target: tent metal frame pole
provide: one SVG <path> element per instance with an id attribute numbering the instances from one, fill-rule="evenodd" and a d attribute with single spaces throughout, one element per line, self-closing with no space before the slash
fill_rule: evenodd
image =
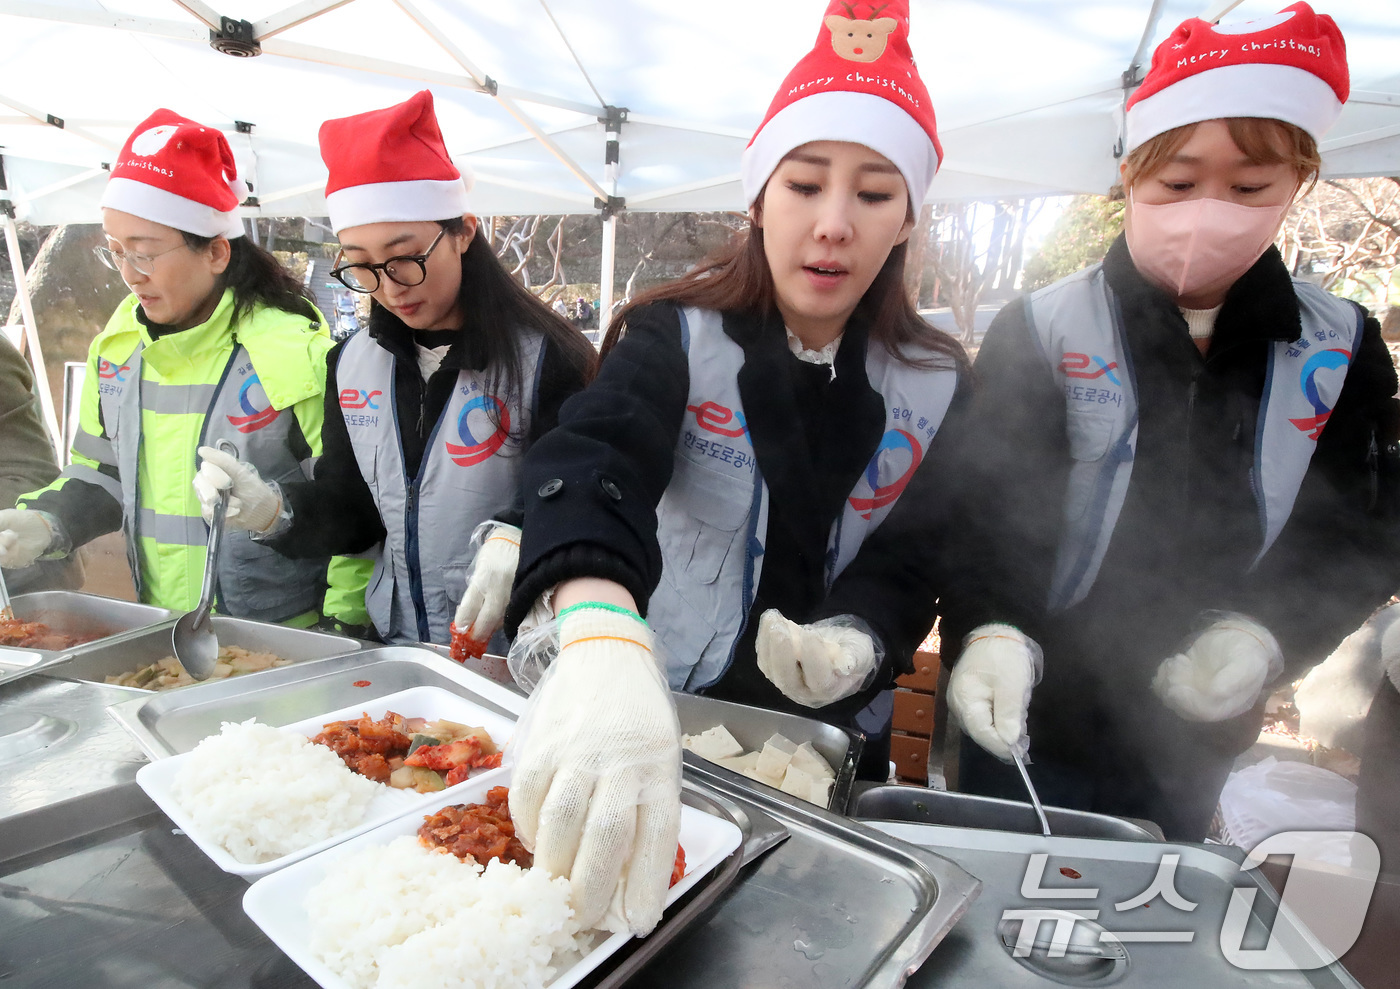
<path id="1" fill-rule="evenodd" d="M 613 301 L 613 285 L 616 255 L 616 230 L 617 218 L 615 214 L 609 213 L 603 217 L 602 244 L 600 263 L 600 275 L 598 317 L 600 335 L 606 332 L 609 326 Z"/>
<path id="2" fill-rule="evenodd" d="M 42 124 L 46 124 L 73 134 L 115 154 L 121 148 L 83 128 L 70 126 L 62 119 L 16 100 L 4 94 L 0 94 L 0 104 L 10 107 Z"/>
<path id="3" fill-rule="evenodd" d="M 304 0 L 269 15 L 253 23 L 254 38 L 261 42 L 312 19 L 352 2 L 352 0 Z"/>
<path id="4" fill-rule="evenodd" d="M 534 138 L 598 197 L 606 199 L 609 195 L 599 183 L 569 155 L 511 98 L 500 93 L 495 82 L 470 60 L 465 53 L 439 28 L 408 0 L 394 0 L 397 6 L 490 93 L 500 106 L 513 116 Z"/>
<path id="5" fill-rule="evenodd" d="M 1199 17 L 1208 23 L 1215 23 L 1241 4 L 1244 0 L 1213 0 Z"/>
<path id="6" fill-rule="evenodd" d="M 0 218 L 3 222 L 6 243 L 16 288 L 16 297 L 20 302 L 29 359 L 34 371 L 36 387 L 39 395 L 42 414 L 54 445 L 55 453 L 61 460 L 64 454 L 63 435 L 58 423 L 34 314 L 15 221 L 7 198 L 0 209 Z"/>

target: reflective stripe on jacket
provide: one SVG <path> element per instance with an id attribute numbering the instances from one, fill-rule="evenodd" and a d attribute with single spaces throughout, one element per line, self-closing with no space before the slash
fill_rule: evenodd
<path id="1" fill-rule="evenodd" d="M 743 348 L 725 334 L 721 314 L 688 307 L 681 312 L 682 343 L 688 356 L 690 381 L 686 415 L 676 449 L 672 479 L 657 508 L 658 537 L 663 560 L 662 578 L 648 605 L 648 621 L 663 643 L 671 688 L 693 691 L 715 683 L 730 666 L 761 577 L 770 508 L 768 490 L 755 461 L 737 381 L 744 362 Z M 870 384 L 885 400 L 887 431 L 832 528 L 827 550 L 826 583 L 828 588 L 852 560 L 868 535 L 885 520 L 916 470 L 954 395 L 957 372 L 916 369 L 894 359 L 883 345 L 871 341 L 867 349 L 866 369 Z"/>
<path id="2" fill-rule="evenodd" d="M 1025 298 L 1027 321 L 1065 395 L 1071 464 L 1067 484 L 1063 526 L 1048 603 L 1051 611 L 1063 610 L 1082 600 L 1093 586 L 1126 498 L 1137 444 L 1137 403 L 1131 353 L 1124 347 L 1121 311 L 1099 263 Z M 1362 331 L 1363 319 L 1356 307 L 1296 278 L 1293 285 L 1299 303 L 1303 334 L 1297 340 L 1271 344 L 1265 389 L 1258 416 L 1253 486 L 1261 523 L 1261 546 L 1254 560 L 1256 565 L 1273 544 L 1290 515 L 1319 436 L 1337 400 Z"/>
<path id="3" fill-rule="evenodd" d="M 262 306 L 232 327 L 233 293 L 227 290 L 208 320 L 198 326 L 153 338 L 137 317 L 138 303 L 134 296 L 124 301 L 92 345 L 72 463 L 50 488 L 62 488 L 70 479 L 96 485 L 95 497 L 109 497 L 120 504 L 129 562 L 140 599 L 176 610 L 190 610 L 198 600 L 208 533 L 191 483 L 198 467 L 196 449 L 225 437 L 237 444 L 240 458 L 253 464 L 265 479 L 281 481 L 305 477 L 319 452 L 325 356 L 331 345 L 321 322 Z M 341 598 L 361 602 L 370 564 L 355 560 L 291 560 L 252 541 L 246 532 L 227 532 L 216 587 L 218 610 L 236 616 L 281 621 L 320 611 L 329 576 Z M 346 621 L 364 620 L 361 610 L 336 615 Z M 32 504 L 43 491 L 21 499 Z"/>
<path id="4" fill-rule="evenodd" d="M 416 478 L 408 478 L 403 458 L 393 388 L 395 358 L 364 331 L 346 342 L 336 366 L 342 412 L 357 464 L 372 493 L 387 532 L 367 594 L 368 615 L 386 642 L 447 642 L 454 612 L 465 591 L 467 570 L 472 559 L 470 537 L 475 526 L 515 504 L 543 352 L 543 338 L 534 331 L 520 335 L 523 396 L 493 395 L 493 375 L 488 371 L 461 370 L 452 395 L 433 427 Z"/>

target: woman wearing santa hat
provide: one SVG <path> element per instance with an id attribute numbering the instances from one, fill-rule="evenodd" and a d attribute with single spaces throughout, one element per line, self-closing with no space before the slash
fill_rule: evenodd
<path id="1" fill-rule="evenodd" d="M 969 470 L 980 548 L 944 619 L 944 649 L 964 638 L 947 696 L 965 731 L 960 786 L 978 792 L 1024 800 L 1016 770 L 1002 761 L 1029 751 L 1031 775 L 1048 803 L 1153 820 L 1171 840 L 1202 840 L 1234 758 L 1256 740 L 1269 688 L 1322 658 L 1400 585 L 1396 472 L 1397 378 L 1376 322 L 1358 305 L 1330 296 L 1303 278 L 1293 278 L 1273 243 L 1288 207 L 1318 178 L 1318 143 L 1349 95 L 1344 42 L 1333 21 L 1298 2 L 1270 18 L 1231 26 L 1188 20 L 1158 47 L 1144 82 L 1126 103 L 1125 230 L 1102 262 L 1003 309 L 981 347 Z"/>
<path id="2" fill-rule="evenodd" d="M 957 344 L 920 320 L 902 285 L 907 238 L 940 160 L 933 110 L 909 52 L 907 3 L 832 3 L 812 51 L 790 73 L 744 154 L 741 169 L 751 225 L 735 244 L 681 279 L 641 294 L 613 324 L 597 380 L 565 408 L 558 425 L 525 459 L 525 534 L 506 626 L 544 622 L 516 638 L 511 665 L 528 664 L 529 643 L 543 635 L 556 653 L 521 725 L 511 806 L 519 832 L 551 872 L 570 875 L 584 926 L 596 922 L 617 891 L 608 926 L 641 932 L 656 923 L 675 846 L 680 765 L 677 722 L 668 687 L 814 716 L 869 731 L 876 778 L 886 778 L 892 684 L 933 622 L 940 547 L 910 532 L 940 529 L 947 507 L 941 493 L 951 412 L 963 403 L 964 357 Z"/>
<path id="3" fill-rule="evenodd" d="M 91 345 L 72 463 L 51 486 L 19 499 L 20 509 L 0 511 L 0 566 L 17 567 L 62 555 L 104 533 L 123 530 L 133 577 L 141 600 L 179 611 L 193 609 L 200 595 L 208 531 L 190 482 L 196 474 L 196 446 L 230 439 L 261 473 L 278 480 L 304 478 L 306 468 L 321 451 L 322 389 L 330 342 L 321 315 L 275 258 L 246 239 L 237 211 L 243 189 L 229 144 L 219 131 L 162 108 L 137 127 L 120 152 L 101 200 L 106 246 L 96 249 L 101 260 L 119 273 L 132 292 Z M 358 627 L 366 622 L 362 596 L 370 569 L 362 560 L 330 560 L 329 552 L 293 562 L 239 534 L 231 534 L 218 561 L 216 607 L 225 614 L 306 625 L 323 613 L 333 621 Z"/>
<path id="4" fill-rule="evenodd" d="M 320 131 L 321 151 L 329 171 L 326 199 L 342 252 L 333 274 L 349 289 L 372 297 L 369 326 L 331 351 L 325 386 L 325 448 L 310 482 L 278 486 L 265 483 L 245 464 L 216 450 L 202 448 L 201 495 L 209 504 L 218 488 L 229 487 L 238 504 L 260 506 L 231 519 L 280 551 L 296 557 L 369 551 L 382 542 L 365 601 L 378 634 L 387 642 L 448 642 L 451 623 L 476 630 L 483 643 L 500 624 L 519 549 L 519 478 L 524 452 L 555 423 L 561 403 L 590 380 L 596 356 L 591 343 L 516 282 L 502 266 L 468 204 L 469 185 L 450 158 L 435 117 L 431 92 L 421 91 L 397 106 L 324 122 Z"/>

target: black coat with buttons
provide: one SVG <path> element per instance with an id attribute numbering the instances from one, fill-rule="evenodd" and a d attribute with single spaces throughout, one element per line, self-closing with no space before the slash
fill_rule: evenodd
<path id="1" fill-rule="evenodd" d="M 770 494 L 770 513 L 762 574 L 731 668 L 706 694 L 810 716 L 814 712 L 787 699 L 757 669 L 753 644 L 760 614 L 772 607 L 799 624 L 848 613 L 866 620 L 886 648 L 884 668 L 869 690 L 817 712 L 817 716 L 844 724 L 895 676 L 912 668 L 912 654 L 933 623 L 948 561 L 947 441 L 967 400 L 963 386 L 896 509 L 870 537 L 827 594 L 823 571 L 829 533 L 861 471 L 867 466 L 884 432 L 884 402 L 865 376 L 866 327 L 860 314 L 850 319 L 832 368 L 799 361 L 789 349 L 781 316 L 726 312 L 723 331 L 745 350 L 738 386 L 757 462 Z M 689 366 L 675 306 L 659 303 L 631 313 L 625 334 L 608 355 L 594 383 L 564 404 L 557 429 L 537 442 L 524 463 L 525 525 L 515 591 L 507 615 L 507 633 L 511 635 L 541 592 L 567 579 L 589 576 L 610 579 L 628 588 L 644 614 L 662 571 L 655 510 L 670 480 L 689 390 Z"/>

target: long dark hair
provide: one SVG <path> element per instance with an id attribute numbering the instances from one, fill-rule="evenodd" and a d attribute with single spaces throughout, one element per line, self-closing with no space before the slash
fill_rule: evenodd
<path id="1" fill-rule="evenodd" d="M 304 295 L 302 284 L 269 252 L 244 236 L 229 239 L 230 259 L 222 277 L 223 287 L 234 291 L 233 323 L 237 323 L 252 312 L 258 304 L 303 316 L 311 322 L 320 322 L 322 318 L 314 303 Z M 186 245 L 195 252 L 204 251 L 215 239 L 181 231 Z"/>
<path id="2" fill-rule="evenodd" d="M 598 356 L 593 346 L 579 329 L 554 312 L 512 277 L 495 254 L 484 228 L 479 223 L 475 233 L 461 260 L 461 281 L 458 299 L 464 327 L 470 330 L 480 343 L 487 367 L 493 369 L 493 392 L 503 385 L 507 395 L 523 395 L 523 365 L 518 336 L 522 330 L 534 330 L 556 346 L 588 383 L 596 371 Z M 465 232 L 465 224 L 461 216 L 437 221 L 449 234 L 460 236 Z"/>
<path id="3" fill-rule="evenodd" d="M 702 260 L 697 266 L 678 279 L 644 291 L 628 303 L 610 324 L 601 351 L 605 357 L 625 331 L 626 316 L 638 307 L 661 301 L 719 311 L 755 311 L 768 314 L 776 307 L 776 291 L 763 247 L 763 230 L 750 220 L 747 230 L 736 234 L 729 244 Z M 910 302 L 904 288 L 904 271 L 908 242 L 895 245 L 855 310 L 868 320 L 870 338 L 882 343 L 899 362 L 921 369 L 967 368 L 967 357 L 959 341 L 924 322 Z M 930 356 L 915 356 L 909 351 L 916 347 L 932 352 Z"/>

